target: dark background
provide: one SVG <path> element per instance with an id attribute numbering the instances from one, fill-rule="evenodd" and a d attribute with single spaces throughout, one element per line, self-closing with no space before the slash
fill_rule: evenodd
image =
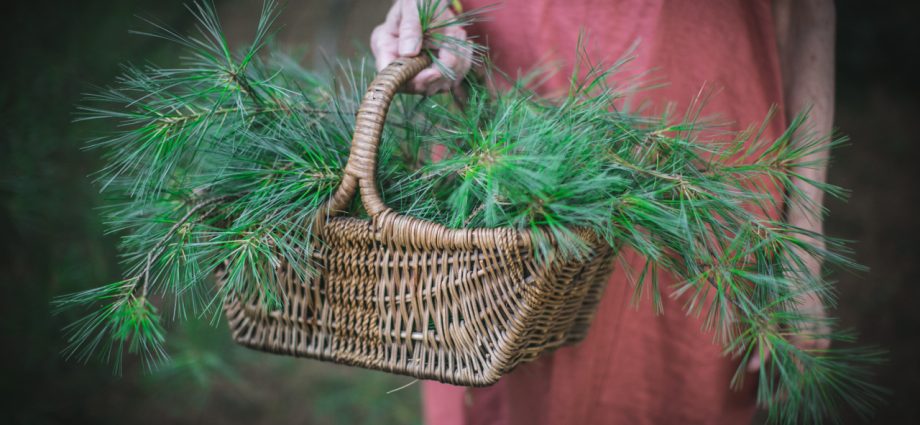
<path id="1" fill-rule="evenodd" d="M 170 341 L 173 364 L 151 375 L 130 362 L 123 377 L 114 377 L 109 366 L 97 363 L 80 364 L 63 360 L 60 328 L 72 317 L 50 315 L 50 298 L 116 279 L 119 274 L 113 236 L 106 236 L 96 209 L 101 201 L 88 175 L 101 165 L 96 153 L 81 150 L 82 142 L 102 129 L 70 123 L 81 92 L 113 79 L 123 61 L 167 63 L 175 55 L 165 43 L 128 34 L 128 30 L 143 27 L 135 15 L 152 16 L 180 29 L 191 22 L 180 1 L 154 0 L 83 0 L 66 2 L 36 0 L 3 4 L 0 98 L 0 332 L 0 423 L 31 424 L 60 423 L 305 423 L 310 424 L 419 423 L 418 384 L 388 394 L 412 379 L 255 353 L 232 345 L 224 328 L 196 322 L 175 330 Z M 890 361 L 878 369 L 878 382 L 892 390 L 889 403 L 878 410 L 872 424 L 920 423 L 917 385 L 920 381 L 920 286 L 918 204 L 920 97 L 919 2 L 874 2 L 850 0 L 838 2 L 838 83 L 836 124 L 853 142 L 835 153 L 829 180 L 852 190 L 849 202 L 831 202 L 827 233 L 852 240 L 858 261 L 870 267 L 868 273 L 836 275 L 841 293 L 838 314 L 844 326 L 859 330 L 863 342 L 888 348 Z M 378 0 L 307 0 L 289 2 L 282 20 L 281 43 L 313 45 L 301 59 L 309 65 L 318 63 L 322 56 L 350 55 L 383 17 L 390 2 Z M 259 7 L 258 1 L 226 0 L 217 2 L 232 40 L 245 40 L 252 31 Z"/>

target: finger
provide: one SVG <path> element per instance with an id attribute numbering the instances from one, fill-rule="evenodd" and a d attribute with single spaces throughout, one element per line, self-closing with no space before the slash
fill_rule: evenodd
<path id="1" fill-rule="evenodd" d="M 433 65 L 419 74 L 417 89 L 421 92 L 430 95 L 443 91 L 448 91 L 450 87 L 458 83 L 469 69 L 469 59 L 461 52 L 451 49 L 441 48 L 438 53 L 438 66 Z M 465 39 L 465 31 L 461 30 L 453 30 L 449 35 L 461 39 Z"/>
<path id="2" fill-rule="evenodd" d="M 392 35 L 397 35 L 398 28 L 398 24 L 400 20 L 401 16 L 402 8 L 401 2 L 396 2 L 389 10 L 385 19 L 385 22 L 392 31 Z"/>
<path id="3" fill-rule="evenodd" d="M 418 11 L 415 1 L 407 0 L 401 1 L 402 7 L 398 31 L 399 42 L 398 55 L 405 57 L 412 57 L 419 54 L 422 40 L 421 27 Z"/>
<path id="4" fill-rule="evenodd" d="M 448 50 L 443 49 L 439 52 L 438 59 L 441 65 L 435 68 L 438 72 L 440 78 L 449 82 L 449 85 L 458 85 L 463 79 L 470 69 L 470 58 Z M 444 75 L 443 67 L 450 70 L 450 75 Z"/>
<path id="5" fill-rule="evenodd" d="M 419 72 L 407 85 L 407 90 L 414 93 L 422 94 L 427 93 L 429 86 L 440 77 L 440 71 L 430 67 Z"/>
<path id="6" fill-rule="evenodd" d="M 438 69 L 434 69 L 432 73 L 433 77 L 427 80 L 422 88 L 424 93 L 430 96 L 443 91 L 447 91 L 455 84 L 453 80 L 443 75 L 442 71 Z"/>
<path id="7" fill-rule="evenodd" d="M 472 52 L 467 50 L 464 46 L 460 48 L 464 50 L 450 49 L 441 49 L 439 52 L 439 59 L 442 63 L 453 71 L 455 79 L 455 83 L 460 82 L 469 70 L 471 65 Z M 452 37 L 456 39 L 465 41 L 467 37 L 466 31 L 458 27 L 449 27 L 445 29 L 445 35 Z"/>
<path id="8" fill-rule="evenodd" d="M 370 45 L 375 59 L 375 66 L 378 71 L 382 70 L 398 56 L 398 25 L 401 14 L 401 7 L 399 3 L 395 3 L 389 10 L 383 23 L 375 28 L 371 35 L 371 41 Z"/>
<path id="9" fill-rule="evenodd" d="M 385 25 L 380 25 L 372 32 L 371 39 L 371 46 L 372 52 L 375 58 L 375 65 L 377 70 L 380 71 L 396 59 L 398 50 L 398 40 Z"/>
<path id="10" fill-rule="evenodd" d="M 458 63 L 457 67 L 455 69 L 456 79 L 454 82 L 455 85 L 459 85 L 463 80 L 469 71 L 471 67 L 471 59 L 468 57 L 463 57 L 461 56 Z"/>
<path id="11" fill-rule="evenodd" d="M 375 55 L 375 67 L 378 72 L 381 71 L 394 61 L 397 57 L 396 55 L 386 51 Z"/>
<path id="12" fill-rule="evenodd" d="M 452 81 L 445 79 L 438 79 L 429 85 L 426 91 L 426 95 L 431 96 L 440 92 L 444 92 L 449 90 L 451 85 L 452 85 Z"/>
<path id="13" fill-rule="evenodd" d="M 450 87 L 454 82 L 438 74 L 438 77 L 428 82 L 428 84 L 425 88 L 425 95 L 432 96 L 443 91 L 450 90 Z"/>
<path id="14" fill-rule="evenodd" d="M 438 54 L 438 60 L 441 64 L 436 68 L 439 74 L 442 78 L 451 79 L 460 79 L 461 77 L 458 73 L 459 69 L 458 69 L 460 58 L 448 49 L 441 49 Z M 443 68 L 450 70 L 449 75 L 445 75 Z"/>

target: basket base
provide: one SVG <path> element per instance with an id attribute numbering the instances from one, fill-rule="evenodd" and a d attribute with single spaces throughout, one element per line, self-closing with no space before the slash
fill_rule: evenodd
<path id="1" fill-rule="evenodd" d="M 236 343 L 265 352 L 315 359 L 466 386 L 489 386 L 521 363 L 533 360 L 542 354 L 584 338 L 611 271 L 613 252 L 606 244 L 599 244 L 593 257 L 580 261 L 538 263 L 528 249 L 520 248 L 509 229 L 505 246 L 475 249 L 415 249 L 412 245 L 402 246 L 378 243 L 379 237 L 367 222 L 350 218 L 333 218 L 340 231 L 325 235 L 314 256 L 318 275 L 312 279 L 300 280 L 289 265 L 281 265 L 276 272 L 284 297 L 281 308 L 269 312 L 257 298 L 246 300 L 231 294 L 223 305 Z"/>

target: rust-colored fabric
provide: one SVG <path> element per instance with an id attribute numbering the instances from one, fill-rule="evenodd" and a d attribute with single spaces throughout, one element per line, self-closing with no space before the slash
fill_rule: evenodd
<path id="1" fill-rule="evenodd" d="M 664 315 L 656 316 L 647 297 L 636 309 L 629 303 L 632 292 L 627 267 L 618 263 L 586 340 L 522 366 L 491 387 L 468 389 L 430 382 L 423 383 L 424 415 L 429 425 L 491 424 L 510 425 L 627 424 L 749 424 L 755 411 L 754 377 L 749 375 L 743 390 L 731 391 L 728 384 L 739 362 L 725 356 L 711 336 L 700 331 L 701 320 L 685 314 L 680 299 L 664 299 Z M 668 85 L 638 96 L 652 103 L 654 110 L 662 110 L 667 102 L 674 102 L 678 111 L 684 111 L 705 87 L 713 92 L 704 111 L 739 129 L 762 122 L 772 104 L 782 107 L 780 72 L 769 1 L 759 0 L 566 0 L 505 0 L 489 19 L 471 31 L 490 47 L 493 62 L 508 73 L 555 61 L 561 69 L 542 89 L 547 92 L 566 89 L 581 28 L 585 30 L 587 53 L 592 60 L 610 63 L 626 54 L 637 41 L 636 58 L 622 78 L 647 70 Z M 782 109 L 766 131 L 766 137 L 777 137 L 785 125 Z M 623 257 L 634 270 L 641 268 L 643 259 L 628 251 Z M 496 3 L 492 0 L 463 0 L 465 9 Z"/>

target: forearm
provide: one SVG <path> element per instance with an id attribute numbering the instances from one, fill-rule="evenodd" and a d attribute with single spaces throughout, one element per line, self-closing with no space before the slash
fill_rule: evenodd
<path id="1" fill-rule="evenodd" d="M 832 0 L 781 0 L 773 2 L 782 75 L 784 85 L 785 113 L 789 119 L 809 108 L 808 128 L 820 135 L 829 135 L 833 129 L 834 97 L 835 82 L 834 73 L 835 8 Z M 824 196 L 821 190 L 801 180 L 795 180 L 795 184 L 809 203 L 799 199 L 789 203 L 786 218 L 791 224 L 819 233 L 823 231 L 821 215 L 810 212 L 808 205 L 822 205 Z M 827 169 L 825 163 L 828 152 L 824 150 L 809 157 L 804 161 L 818 160 L 819 165 L 798 170 L 806 179 L 822 182 L 826 181 Z"/>

